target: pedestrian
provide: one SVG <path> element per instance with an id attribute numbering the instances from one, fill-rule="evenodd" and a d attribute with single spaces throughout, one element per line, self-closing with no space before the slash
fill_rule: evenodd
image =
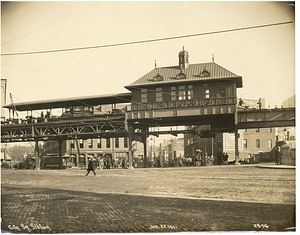
<path id="1" fill-rule="evenodd" d="M 280 152 L 279 151 L 279 147 L 277 147 L 276 151 L 275 149 L 275 154 L 276 162 L 275 162 L 278 166 L 279 162 L 279 158 Z"/>
<path id="2" fill-rule="evenodd" d="M 102 158 L 100 158 L 99 162 L 100 170 L 102 170 L 104 166 L 104 162 Z"/>
<path id="3" fill-rule="evenodd" d="M 110 169 L 111 165 L 111 161 L 112 162 L 110 157 L 108 157 L 107 162 L 107 169 Z"/>
<path id="4" fill-rule="evenodd" d="M 259 107 L 260 111 L 261 110 L 262 102 L 261 103 L 261 99 L 260 97 L 257 103 Z"/>
<path id="5" fill-rule="evenodd" d="M 222 158 L 222 163 L 225 164 L 226 158 L 225 157 L 225 153 L 223 151 Z"/>
<path id="6" fill-rule="evenodd" d="M 227 153 L 225 153 L 225 164 L 228 164 L 228 157 L 229 157 Z"/>
<path id="7" fill-rule="evenodd" d="M 244 102 L 243 101 L 241 97 L 239 101 L 239 106 L 242 106 Z"/>
<path id="8" fill-rule="evenodd" d="M 122 169 L 125 169 L 126 167 L 125 157 L 124 159 L 123 157 L 122 164 Z"/>
<path id="9" fill-rule="evenodd" d="M 88 167 L 87 171 L 88 171 L 86 175 L 87 177 L 91 170 L 94 174 L 94 176 L 96 176 L 95 169 L 95 165 L 92 159 L 89 159 Z"/>

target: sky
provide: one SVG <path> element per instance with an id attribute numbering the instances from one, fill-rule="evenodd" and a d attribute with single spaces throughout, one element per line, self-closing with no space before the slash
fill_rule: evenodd
<path id="1" fill-rule="evenodd" d="M 158 67 L 178 65 L 178 53 L 184 48 L 188 51 L 190 64 L 212 62 L 212 53 L 216 63 L 243 78 L 243 88 L 238 88 L 238 97 L 253 99 L 265 98 L 267 107 L 280 106 L 284 100 L 295 94 L 295 23 L 275 26 L 185 38 L 128 45 L 49 53 L 20 55 L 3 55 L 12 53 L 44 51 L 62 49 L 89 47 L 195 34 L 278 23 L 295 21 L 295 8 L 292 2 L 262 2 L 258 1 L 248 2 L 239 1 L 233 2 L 192 1 L 188 2 L 173 1 L 163 2 L 97 2 L 80 1 L 76 2 L 1 2 L 1 79 L 7 79 L 7 94 L 12 93 L 15 103 L 42 100 L 130 92 L 123 87 L 130 84 L 153 69 L 156 61 Z M 9 96 L 6 102 L 10 103 Z"/>

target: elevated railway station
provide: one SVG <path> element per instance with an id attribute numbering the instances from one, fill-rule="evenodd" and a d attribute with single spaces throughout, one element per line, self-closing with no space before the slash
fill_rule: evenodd
<path id="1" fill-rule="evenodd" d="M 238 129 L 286 126 L 295 126 L 295 109 L 247 109 L 238 107 L 237 88 L 243 88 L 242 77 L 233 73 L 214 62 L 195 64 L 189 64 L 189 56 L 187 51 L 183 49 L 179 54 L 179 62 L 177 66 L 156 68 L 126 87 L 130 92 L 117 94 L 70 98 L 11 104 L 3 107 L 9 109 L 9 117 L 6 121 L 1 123 L 1 142 L 35 141 L 37 145 L 39 141 L 51 141 L 55 140 L 59 142 L 59 155 L 62 160 L 62 141 L 70 139 L 105 138 L 125 137 L 129 139 L 128 151 L 128 158 L 130 167 L 132 160 L 132 140 L 138 140 L 144 143 L 145 167 L 147 158 L 146 143 L 148 135 L 171 134 L 194 132 L 190 127 L 180 131 L 158 131 L 150 131 L 151 127 L 206 125 L 210 127 L 210 132 L 235 132 L 235 156 L 237 160 L 239 156 L 238 147 Z M 27 112 L 26 119 L 21 119 L 15 117 L 16 112 Z M 61 109 L 61 116 L 52 115 L 52 109 Z M 100 108 L 105 105 L 111 105 L 111 111 L 106 112 Z M 32 115 L 34 110 L 38 110 L 42 113 L 37 117 Z M 123 104 L 123 108 L 117 109 L 116 104 Z"/>

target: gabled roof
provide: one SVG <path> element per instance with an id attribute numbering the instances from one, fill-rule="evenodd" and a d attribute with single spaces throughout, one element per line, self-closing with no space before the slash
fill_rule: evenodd
<path id="1" fill-rule="evenodd" d="M 166 67 L 156 68 L 154 69 L 131 84 L 124 87 L 128 89 L 140 86 L 154 85 L 163 84 L 176 83 L 197 82 L 201 81 L 222 80 L 233 80 L 237 82 L 237 88 L 242 88 L 242 77 L 233 73 L 219 65 L 213 62 L 208 63 L 194 64 L 190 64 L 188 68 L 184 70 L 180 70 L 179 66 Z M 178 76 L 182 72 L 187 76 L 183 79 L 182 76 Z M 160 79 L 155 79 L 156 76 Z"/>

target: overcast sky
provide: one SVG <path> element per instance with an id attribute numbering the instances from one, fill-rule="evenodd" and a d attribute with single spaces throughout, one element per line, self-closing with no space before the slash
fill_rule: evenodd
<path id="1" fill-rule="evenodd" d="M 295 94 L 295 23 L 276 26 L 171 40 L 103 48 L 42 54 L 6 56 L 1 55 L 1 76 L 8 81 L 8 94 L 13 93 L 15 103 L 29 101 L 129 92 L 123 87 L 130 84 L 154 68 L 155 59 L 158 67 L 178 65 L 178 52 L 184 47 L 189 53 L 190 64 L 211 62 L 214 53 L 215 62 L 232 72 L 243 77 L 243 88 L 238 89 L 238 96 L 247 99 L 266 98 L 266 104 L 272 107 L 281 105 L 282 101 Z M 85 2 L 14 2 L 2 3 L 1 16 L 1 54 L 96 46 L 193 34 L 292 21 L 295 20 L 294 5 L 287 2 L 206 2 L 199 1 L 187 2 Z"/>

